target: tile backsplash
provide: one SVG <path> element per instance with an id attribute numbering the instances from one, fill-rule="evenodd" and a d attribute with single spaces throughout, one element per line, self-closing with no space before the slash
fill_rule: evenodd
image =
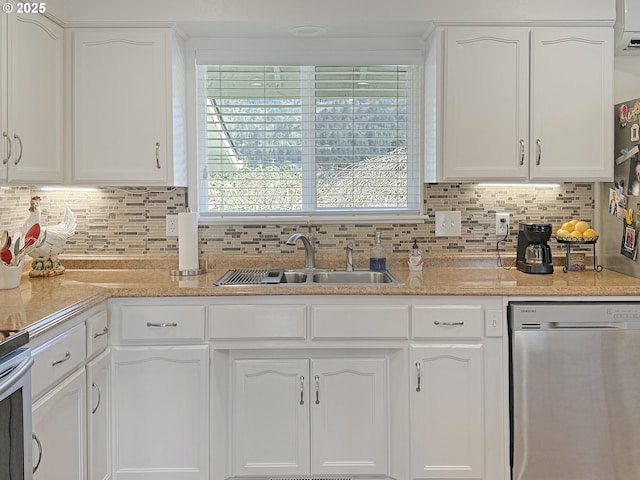
<path id="1" fill-rule="evenodd" d="M 388 251 L 399 253 L 409 251 L 414 238 L 428 254 L 449 253 L 486 253 L 495 251 L 495 212 L 511 212 L 511 232 L 506 248 L 507 253 L 514 253 L 518 222 L 549 222 L 556 228 L 566 219 L 577 218 L 592 222 L 594 209 L 594 186 L 590 183 L 566 183 L 557 187 L 521 186 L 487 186 L 469 183 L 427 184 L 424 192 L 425 212 L 430 217 L 422 223 L 373 224 L 361 225 L 349 224 L 307 225 L 203 225 L 198 228 L 201 253 L 255 253 L 294 252 L 297 248 L 282 244 L 293 231 L 313 232 L 320 250 L 327 253 L 342 253 L 347 242 L 354 242 L 356 252 L 367 253 L 375 230 L 380 230 Z M 42 225 L 60 223 L 66 206 L 74 212 L 78 223 L 76 234 L 68 242 L 64 251 L 64 256 L 163 255 L 177 255 L 177 238 L 165 238 L 165 215 L 184 211 L 187 188 L 106 187 L 93 191 L 45 191 L 35 187 L 1 187 L 0 229 L 12 231 L 20 227 L 27 215 L 30 197 L 37 194 L 41 197 Z M 435 211 L 460 210 L 462 220 L 461 237 L 435 237 Z"/>

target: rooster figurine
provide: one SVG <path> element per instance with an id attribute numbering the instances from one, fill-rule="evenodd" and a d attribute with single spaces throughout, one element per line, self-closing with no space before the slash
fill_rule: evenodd
<path id="1" fill-rule="evenodd" d="M 66 208 L 62 222 L 57 225 L 42 227 L 39 239 L 35 247 L 29 254 L 33 258 L 32 271 L 28 272 L 31 277 L 47 277 L 64 274 L 65 268 L 58 258 L 68 238 L 74 235 L 77 223 L 73 212 L 68 208 Z M 29 210 L 31 214 L 27 222 L 32 223 L 40 222 L 40 210 L 39 203 L 41 199 L 38 195 L 31 198 Z"/>

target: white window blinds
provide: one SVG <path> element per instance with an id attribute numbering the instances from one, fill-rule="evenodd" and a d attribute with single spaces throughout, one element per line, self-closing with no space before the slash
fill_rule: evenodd
<path id="1" fill-rule="evenodd" d="M 327 66 L 199 65 L 198 70 L 200 189 L 199 194 L 200 212 L 214 215 L 237 214 L 315 214 L 345 212 L 403 211 L 414 213 L 419 212 L 420 186 L 418 155 L 417 89 L 418 67 L 405 65 Z"/>

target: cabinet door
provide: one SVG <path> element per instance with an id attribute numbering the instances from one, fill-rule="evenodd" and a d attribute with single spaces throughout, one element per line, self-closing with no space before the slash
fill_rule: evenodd
<path id="1" fill-rule="evenodd" d="M 107 350 L 87 365 L 87 446 L 88 480 L 109 480 L 111 476 L 111 403 L 110 399 L 111 373 L 111 351 Z"/>
<path id="2" fill-rule="evenodd" d="M 387 376 L 387 367 L 385 358 L 341 359 L 315 359 L 311 361 L 311 425 L 312 443 L 311 475 L 387 475 L 388 441 Z"/>
<path id="3" fill-rule="evenodd" d="M 7 25 L 10 15 L 0 15 L 0 182 L 4 183 L 7 179 L 7 173 L 10 150 L 9 149 L 9 143 L 10 139 L 7 121 L 7 63 Z"/>
<path id="4" fill-rule="evenodd" d="M 6 130 L 12 145 L 11 157 L 8 162 L 8 181 L 14 183 L 34 182 L 39 183 L 61 183 L 63 178 L 63 136 L 62 132 L 63 110 L 63 29 L 43 16 L 36 14 L 24 15 L 8 14 L 8 48 L 7 52 L 8 98 L 7 104 L 8 114 Z"/>
<path id="5" fill-rule="evenodd" d="M 73 181 L 86 182 L 109 182 L 133 184 L 163 184 L 167 182 L 167 164 L 172 146 L 167 145 L 169 124 L 168 115 L 170 98 L 170 68 L 168 61 L 166 32 L 154 30 L 78 31 L 73 33 Z"/>
<path id="6" fill-rule="evenodd" d="M 522 179 L 528 176 L 526 152 L 528 143 L 528 88 L 529 74 L 528 57 L 529 35 L 527 29 L 503 28 L 461 28 L 450 28 L 445 32 L 443 133 L 444 137 L 442 156 L 444 180 L 513 179 Z"/>
<path id="7" fill-rule="evenodd" d="M 36 470 L 33 476 L 34 480 L 50 480 L 54 479 L 75 480 L 85 480 L 85 440 L 86 432 L 85 421 L 86 399 L 86 378 L 85 371 L 83 367 L 39 400 L 33 406 L 33 432 L 35 441 L 33 447 L 33 465 Z"/>
<path id="8" fill-rule="evenodd" d="M 411 390 L 413 479 L 484 479 L 484 439 L 483 426 L 484 412 L 483 375 L 483 348 L 481 344 L 443 344 L 411 347 L 411 359 L 415 374 Z"/>
<path id="9" fill-rule="evenodd" d="M 168 347 L 117 347 L 112 349 L 113 361 L 113 402 L 114 428 L 112 445 L 114 462 L 113 479 L 122 480 L 208 480 L 209 444 L 209 431 L 208 346 L 188 346 Z"/>
<path id="10" fill-rule="evenodd" d="M 232 428 L 233 474 L 239 476 L 264 475 L 268 476 L 291 475 L 309 475 L 309 401 L 308 397 L 309 381 L 309 362 L 305 359 L 238 359 L 233 361 Z"/>
<path id="11" fill-rule="evenodd" d="M 613 30 L 609 28 L 540 28 L 532 32 L 532 82 L 531 87 L 532 123 L 531 150 L 531 177 L 537 179 L 556 179 L 572 181 L 612 180 L 613 170 L 612 154 L 613 150 Z"/>

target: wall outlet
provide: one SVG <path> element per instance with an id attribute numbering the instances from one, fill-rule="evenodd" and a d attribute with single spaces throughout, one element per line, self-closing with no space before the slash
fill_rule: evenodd
<path id="1" fill-rule="evenodd" d="M 496 237 L 505 237 L 509 232 L 509 227 L 510 213 L 496 213 Z"/>
<path id="2" fill-rule="evenodd" d="M 442 211 L 440 212 L 435 212 L 436 236 L 461 236 L 461 211 Z"/>
<path id="3" fill-rule="evenodd" d="M 166 237 L 178 237 L 178 215 L 166 215 Z"/>

